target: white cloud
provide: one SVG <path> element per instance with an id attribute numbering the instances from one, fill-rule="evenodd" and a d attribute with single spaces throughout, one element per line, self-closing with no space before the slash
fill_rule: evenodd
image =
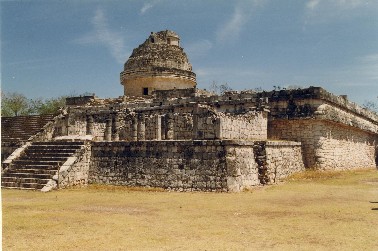
<path id="1" fill-rule="evenodd" d="M 313 10 L 319 5 L 320 1 L 321 0 L 311 0 L 307 2 L 306 5 L 307 8 Z"/>
<path id="2" fill-rule="evenodd" d="M 101 44 L 107 48 L 111 54 L 117 61 L 119 63 L 124 63 L 126 54 L 125 51 L 124 39 L 120 33 L 112 30 L 108 26 L 108 22 L 103 10 L 98 8 L 95 12 L 92 18 L 91 22 L 93 26 L 93 31 L 90 32 L 79 38 L 74 40 L 74 42 L 85 45 L 86 44 Z"/>
<path id="3" fill-rule="evenodd" d="M 359 9 L 363 9 L 365 8 L 370 9 L 378 7 L 377 1 L 360 0 L 308 0 L 305 5 L 306 12 L 307 16 L 312 18 L 321 20 L 323 18 L 330 19 L 328 18 L 342 17 L 342 16 L 346 17 L 352 14 L 356 14 L 355 11 Z"/>
<path id="4" fill-rule="evenodd" d="M 150 1 L 145 3 L 144 4 L 140 11 L 140 15 L 141 13 L 142 15 L 150 9 L 154 7 L 154 6 L 158 4 L 159 0 L 152 0 L 154 1 Z"/>
<path id="5" fill-rule="evenodd" d="M 303 29 L 306 30 L 306 25 L 311 24 L 325 23 L 337 20 L 345 20 L 350 19 L 357 16 L 361 16 L 368 15 L 369 12 L 374 15 L 378 9 L 378 1 L 360 0 L 308 0 L 305 2 L 304 13 L 304 25 Z"/>
<path id="6" fill-rule="evenodd" d="M 248 15 L 240 6 L 236 6 L 236 7 L 232 16 L 221 28 L 217 31 L 216 38 L 218 42 L 225 42 L 226 40 L 230 40 L 237 39 L 242 29 L 248 18 Z"/>
<path id="7" fill-rule="evenodd" d="M 318 9 L 325 8 L 334 8 L 346 10 L 349 9 L 353 9 L 364 5 L 368 5 L 370 1 L 362 0 L 309 0 L 306 4 L 306 8 L 310 10 L 315 11 Z"/>
<path id="8" fill-rule="evenodd" d="M 264 0 L 255 0 L 251 1 L 241 2 L 235 6 L 234 11 L 230 19 L 229 19 L 217 30 L 216 34 L 216 38 L 217 42 L 223 43 L 229 41 L 237 40 L 240 34 L 248 20 L 253 11 L 256 7 L 261 6 L 267 1 Z"/>

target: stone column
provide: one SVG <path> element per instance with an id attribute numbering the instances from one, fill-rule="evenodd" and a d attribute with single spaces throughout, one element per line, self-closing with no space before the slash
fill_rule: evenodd
<path id="1" fill-rule="evenodd" d="M 94 120 L 92 115 L 87 115 L 87 122 L 86 131 L 86 135 L 93 135 L 94 133 Z"/>
<path id="2" fill-rule="evenodd" d="M 109 117 L 106 121 L 106 125 L 105 129 L 104 138 L 105 141 L 111 141 L 112 135 L 112 119 L 110 118 Z"/>
<path id="3" fill-rule="evenodd" d="M 174 136 L 174 123 L 173 114 L 170 113 L 166 115 L 166 128 L 167 126 L 166 135 L 166 139 L 169 140 L 173 140 Z"/>
<path id="4" fill-rule="evenodd" d="M 141 140 L 145 140 L 145 116 L 142 114 L 138 114 L 138 122 L 137 133 L 137 137 L 138 141 Z"/>
<path id="5" fill-rule="evenodd" d="M 133 141 L 137 141 L 137 133 L 138 121 L 136 116 L 133 116 L 131 120 L 132 124 L 131 127 L 132 125 L 132 134 L 131 136 Z"/>
<path id="6" fill-rule="evenodd" d="M 221 118 L 218 117 L 216 120 L 215 125 L 216 129 L 215 134 L 215 138 L 217 139 L 221 139 L 223 138 L 222 131 L 222 122 Z"/>
<path id="7" fill-rule="evenodd" d="M 115 141 L 119 141 L 119 117 L 117 113 L 116 112 L 113 116 L 112 121 L 112 140 Z"/>
<path id="8" fill-rule="evenodd" d="M 64 119 L 63 125 L 64 123 L 64 128 L 62 130 L 62 134 L 65 135 L 69 135 L 69 116 L 67 115 Z"/>
<path id="9" fill-rule="evenodd" d="M 162 129 L 161 116 L 162 115 L 156 115 L 156 140 L 161 140 Z"/>
<path id="10" fill-rule="evenodd" d="M 199 138 L 198 135 L 198 116 L 199 108 L 197 103 L 193 108 L 193 128 L 192 139 L 195 140 Z"/>

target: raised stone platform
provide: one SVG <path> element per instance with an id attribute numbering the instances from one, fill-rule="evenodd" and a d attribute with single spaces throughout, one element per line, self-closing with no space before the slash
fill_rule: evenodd
<path id="1" fill-rule="evenodd" d="M 150 141 L 128 142 L 92 142 L 92 156 L 89 172 L 89 182 L 94 183 L 133 186 L 161 187 L 167 189 L 182 191 L 240 191 L 258 185 L 274 183 L 293 173 L 304 170 L 301 154 L 301 144 L 296 142 L 235 141 L 231 140 L 196 140 L 192 141 Z"/>

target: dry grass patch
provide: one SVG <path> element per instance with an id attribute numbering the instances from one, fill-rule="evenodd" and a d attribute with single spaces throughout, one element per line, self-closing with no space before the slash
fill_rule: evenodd
<path id="1" fill-rule="evenodd" d="M 147 189 L 131 189 L 123 187 L 105 186 L 90 186 L 86 188 L 62 190 L 49 193 L 2 190 L 3 210 L 3 250 L 236 250 L 291 250 L 295 249 L 308 250 L 375 250 L 378 246 L 378 211 L 373 209 L 378 206 L 378 193 L 377 170 L 371 170 L 338 172 L 336 176 L 324 178 L 305 178 L 320 176 L 306 173 L 303 179 L 296 177 L 283 184 L 241 193 L 228 194 L 224 193 L 181 193 Z"/>
<path id="2" fill-rule="evenodd" d="M 296 173 L 290 176 L 287 180 L 291 181 L 306 180 L 322 180 L 334 178 L 338 178 L 345 174 L 345 173 L 349 171 L 331 171 L 327 170 L 327 171 L 312 169 L 308 169 L 303 172 L 297 173 Z"/>

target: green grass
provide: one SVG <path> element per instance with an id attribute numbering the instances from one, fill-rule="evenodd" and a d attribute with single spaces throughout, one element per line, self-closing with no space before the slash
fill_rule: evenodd
<path id="1" fill-rule="evenodd" d="M 48 193 L 8 190 L 2 190 L 3 236 L 3 250 L 268 250 L 378 250 L 378 209 L 378 178 L 377 169 L 355 171 L 339 172 L 320 172 L 310 171 L 292 176 L 282 184 L 259 188 L 240 193 L 187 193 L 167 192 L 156 189 L 134 189 L 110 186 L 89 186 L 85 188 L 55 191 Z"/>

